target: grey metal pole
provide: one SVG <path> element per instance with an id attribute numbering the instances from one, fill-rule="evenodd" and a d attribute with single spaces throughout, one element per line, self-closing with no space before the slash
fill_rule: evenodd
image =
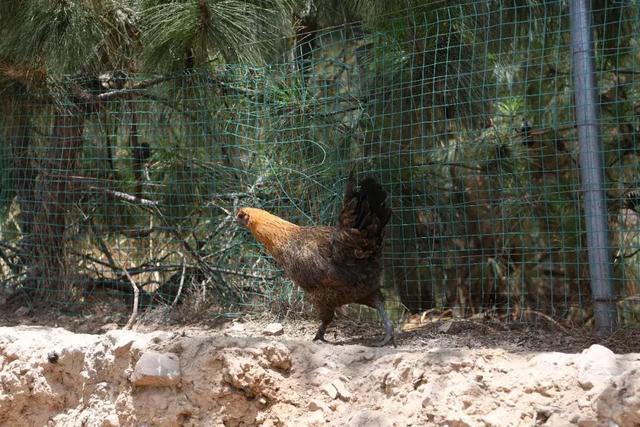
<path id="1" fill-rule="evenodd" d="M 584 196 L 589 266 L 595 325 L 597 334 L 606 334 L 612 332 L 616 325 L 617 314 L 612 283 L 612 272 L 608 244 L 608 224 L 603 174 L 603 159 L 601 151 L 600 111 L 598 101 L 598 89 L 596 80 L 591 21 L 590 0 L 570 0 L 570 20 L 573 76 L 575 99 L 575 107 L 579 145 L 581 182 Z"/>

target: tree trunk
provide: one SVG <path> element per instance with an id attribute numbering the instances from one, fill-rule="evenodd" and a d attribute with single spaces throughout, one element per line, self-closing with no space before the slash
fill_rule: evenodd
<path id="1" fill-rule="evenodd" d="M 143 188 L 143 184 L 145 177 L 145 163 L 150 156 L 150 147 L 148 143 L 139 143 L 139 134 L 137 124 L 137 115 L 134 109 L 135 104 L 131 104 L 131 119 L 129 140 L 132 153 L 133 165 L 132 163 L 133 172 L 136 184 L 134 193 L 137 197 L 141 197 Z"/>
<path id="2" fill-rule="evenodd" d="M 34 202 L 34 190 L 37 173 L 33 166 L 32 152 L 30 152 L 31 138 L 31 123 L 29 117 L 30 112 L 28 108 L 24 108 L 16 112 L 16 120 L 10 140 L 11 151 L 14 164 L 14 187 L 16 190 L 17 202 L 20 208 L 20 224 L 21 230 L 24 236 L 30 235 L 33 230 Z"/>
<path id="3" fill-rule="evenodd" d="M 82 150 L 82 136 L 84 128 L 85 114 L 79 108 L 75 107 L 69 110 L 57 111 L 46 155 L 42 162 L 42 169 L 36 181 L 34 194 L 35 204 L 31 252 L 33 267 L 30 272 L 34 285 L 41 296 L 68 290 L 67 269 L 64 247 L 65 216 L 73 201 L 70 177 L 76 169 L 78 159 Z"/>

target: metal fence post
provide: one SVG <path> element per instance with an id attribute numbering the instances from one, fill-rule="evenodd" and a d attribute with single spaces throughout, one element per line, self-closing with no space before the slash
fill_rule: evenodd
<path id="1" fill-rule="evenodd" d="M 596 330 L 600 334 L 610 333 L 615 327 L 617 315 L 612 284 L 612 272 L 608 244 L 608 226 L 603 174 L 603 162 L 601 148 L 600 114 L 598 100 L 598 92 L 595 69 L 591 22 L 590 0 L 570 0 L 571 47 L 572 51 L 572 69 L 575 98 L 575 109 L 579 144 L 581 184 L 584 195 L 584 209 L 585 213 L 592 298 Z"/>

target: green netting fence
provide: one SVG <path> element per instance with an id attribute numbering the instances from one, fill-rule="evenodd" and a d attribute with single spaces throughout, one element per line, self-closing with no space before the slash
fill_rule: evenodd
<path id="1" fill-rule="evenodd" d="M 304 298 L 247 232 L 235 223 L 234 211 L 243 206 L 261 207 L 299 224 L 335 224 L 348 171 L 377 177 L 389 193 L 394 213 L 387 233 L 385 288 L 394 315 L 435 310 L 465 317 L 486 313 L 505 320 L 532 321 L 542 315 L 580 325 L 593 318 L 574 103 L 568 6 L 563 2 L 531 2 L 525 7 L 490 1 L 458 6 L 407 10 L 387 18 L 373 30 L 358 22 L 314 32 L 292 43 L 280 62 L 265 66 L 218 64 L 169 75 L 106 72 L 92 79 L 31 77 L 32 84 L 8 85 L 3 89 L 0 146 L 0 286 L 4 301 L 25 300 L 34 303 L 92 304 L 107 295 L 131 304 L 134 284 L 139 290 L 140 307 L 217 307 L 221 313 L 251 309 L 298 313 L 307 309 Z M 593 28 L 599 95 L 609 231 L 609 247 L 618 319 L 621 324 L 637 324 L 640 312 L 640 5 L 636 2 L 593 2 Z"/>

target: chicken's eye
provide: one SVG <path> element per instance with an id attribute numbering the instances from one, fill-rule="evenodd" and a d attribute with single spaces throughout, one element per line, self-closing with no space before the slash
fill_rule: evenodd
<path id="1" fill-rule="evenodd" d="M 239 212 L 237 215 L 237 221 L 242 224 L 245 225 L 247 225 L 249 221 L 249 215 L 244 212 Z"/>

